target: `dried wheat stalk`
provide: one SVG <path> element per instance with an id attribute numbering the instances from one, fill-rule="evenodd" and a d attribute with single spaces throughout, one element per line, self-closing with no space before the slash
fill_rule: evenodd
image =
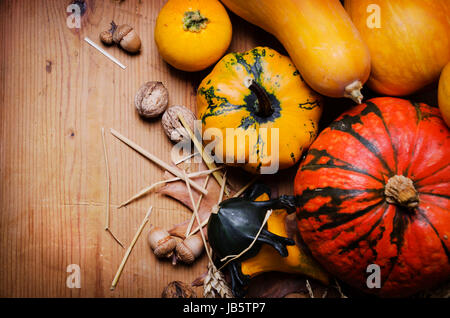
<path id="1" fill-rule="evenodd" d="M 212 260 L 212 251 L 210 250 L 205 237 L 203 231 L 200 231 L 203 243 L 209 260 L 208 267 L 208 273 L 204 281 L 204 297 L 211 298 L 219 297 L 224 298 L 232 298 L 232 293 L 225 280 L 222 273 L 216 268 Z M 184 169 L 183 172 L 186 183 L 191 201 L 194 208 L 194 214 L 198 223 L 201 224 L 197 208 L 195 204 L 188 180 L 189 179 Z M 226 171 L 224 177 L 224 185 L 226 181 Z"/>
<path id="2" fill-rule="evenodd" d="M 211 261 L 208 265 L 208 272 L 204 280 L 204 287 L 203 296 L 206 298 L 218 298 L 216 297 L 225 298 L 233 298 L 232 292 L 230 288 L 226 282 L 223 275 L 215 266 Z"/>

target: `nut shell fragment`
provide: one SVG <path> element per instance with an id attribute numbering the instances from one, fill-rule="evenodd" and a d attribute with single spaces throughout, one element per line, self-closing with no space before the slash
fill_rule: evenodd
<path id="1" fill-rule="evenodd" d="M 195 292 L 192 287 L 187 284 L 180 281 L 173 281 L 168 284 L 164 289 L 162 293 L 162 297 L 165 298 L 197 298 L 197 296 Z"/>

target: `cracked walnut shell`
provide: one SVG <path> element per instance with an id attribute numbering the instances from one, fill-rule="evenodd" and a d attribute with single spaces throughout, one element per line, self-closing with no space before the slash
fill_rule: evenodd
<path id="1" fill-rule="evenodd" d="M 141 86 L 136 94 L 135 99 L 135 106 L 138 112 L 141 116 L 149 118 L 153 118 L 157 117 L 165 111 L 168 105 L 168 91 L 165 87 L 161 82 L 150 81 Z"/>
<path id="2" fill-rule="evenodd" d="M 183 136 L 189 140 L 189 135 L 186 131 L 179 119 L 177 114 L 181 114 L 183 116 L 192 132 L 194 132 L 194 124 L 196 117 L 194 113 L 186 107 L 177 105 L 171 107 L 166 110 L 162 117 L 162 124 L 164 131 L 169 138 L 174 142 L 179 142 L 183 140 Z"/>

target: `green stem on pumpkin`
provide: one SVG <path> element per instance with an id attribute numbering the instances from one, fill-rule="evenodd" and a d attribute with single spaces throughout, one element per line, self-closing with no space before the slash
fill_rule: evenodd
<path id="1" fill-rule="evenodd" d="M 246 81 L 245 85 L 256 95 L 258 101 L 259 107 L 256 114 L 261 117 L 265 117 L 264 118 L 268 117 L 273 114 L 274 110 L 273 110 L 269 96 L 265 90 L 254 80 L 250 78 L 249 77 Z"/>
<path id="2" fill-rule="evenodd" d="M 185 31 L 196 32 L 200 32 L 201 30 L 206 28 L 209 21 L 209 19 L 204 16 L 200 13 L 200 9 L 195 11 L 187 11 L 184 13 L 183 22 L 183 28 Z"/>

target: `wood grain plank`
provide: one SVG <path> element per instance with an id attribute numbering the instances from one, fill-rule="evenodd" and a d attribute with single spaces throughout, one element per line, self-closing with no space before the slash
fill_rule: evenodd
<path id="1" fill-rule="evenodd" d="M 68 1 L 47 0 L 29 1 L 0 1 L 0 4 L 0 146 L 0 293 L 0 297 L 159 297 L 164 286 L 172 280 L 191 281 L 203 273 L 206 263 L 205 255 L 192 266 L 175 266 L 155 259 L 147 245 L 144 234 L 136 245 L 115 291 L 111 292 L 109 287 L 125 251 L 103 230 L 106 182 L 101 140 L 101 127 L 116 129 L 146 149 L 157 152 L 162 159 L 169 161 L 171 144 L 164 134 L 159 120 L 144 120 L 139 117 L 133 106 L 134 94 L 144 81 L 161 80 L 170 90 L 170 105 L 184 105 L 195 111 L 196 86 L 211 69 L 196 73 L 185 73 L 168 66 L 159 55 L 153 41 L 153 29 L 157 15 L 165 0 L 142 1 L 127 0 L 120 3 L 113 1 L 87 1 L 88 9 L 82 19 L 82 29 L 68 29 L 66 22 Z M 190 218 L 190 212 L 174 200 L 153 193 L 120 210 L 114 209 L 118 204 L 148 184 L 162 179 L 163 171 L 107 134 L 106 138 L 110 162 L 111 182 L 111 228 L 123 243 L 129 244 L 149 205 L 155 206 L 149 223 L 167 227 Z M 100 31 L 107 29 L 111 21 L 133 25 L 142 38 L 143 48 L 140 55 L 130 56 L 115 46 L 107 49 L 128 67 L 123 71 L 82 40 L 86 36 L 97 42 Z M 230 51 L 250 49 L 258 44 L 282 49 L 273 37 L 231 15 L 235 28 Z M 66 288 L 67 269 L 68 264 L 78 264 L 81 269 L 81 289 Z M 292 192 L 291 186 L 281 186 L 280 192 Z M 292 171 L 280 178 L 293 177 Z"/>

